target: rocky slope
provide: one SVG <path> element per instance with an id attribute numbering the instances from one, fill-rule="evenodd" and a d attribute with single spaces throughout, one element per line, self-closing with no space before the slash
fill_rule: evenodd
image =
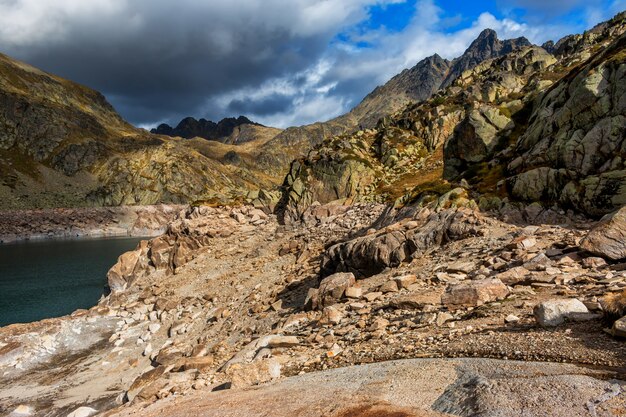
<path id="1" fill-rule="evenodd" d="M 411 201 L 429 201 L 447 192 L 452 192 L 451 197 L 474 197 L 483 209 L 507 210 L 513 200 L 529 203 L 540 202 L 547 207 L 555 204 L 594 216 L 610 213 L 625 203 L 624 169 L 621 154 L 624 148 L 624 119 L 623 92 L 625 14 L 621 13 L 609 22 L 602 24 L 580 36 L 568 37 L 558 42 L 551 53 L 540 47 L 526 46 L 480 64 L 463 72 L 446 88 L 427 101 L 409 106 L 380 122 L 377 127 L 327 139 L 307 157 L 294 162 L 286 179 L 281 209 L 286 219 L 296 219 L 312 202 L 347 201 L 395 201 L 398 205 Z"/>
<path id="2" fill-rule="evenodd" d="M 623 299 L 621 314 L 626 314 L 625 245 L 607 239 L 626 230 L 622 214 L 597 225 L 582 219 L 561 219 L 561 225 L 514 224 L 467 209 L 410 206 L 400 209 L 375 204 L 310 206 L 301 222 L 290 227 L 280 226 L 273 217 L 251 207 L 225 208 L 195 207 L 182 212 L 162 236 L 140 244 L 136 250 L 124 254 L 108 274 L 112 293 L 89 311 L 79 311 L 68 317 L 0 328 L 0 412 L 7 414 L 20 409 L 35 415 L 64 416 L 82 407 L 113 415 L 211 415 L 262 415 L 268 404 L 256 409 L 259 400 L 273 398 L 272 408 L 287 416 L 297 406 L 299 415 L 321 416 L 356 409 L 403 412 L 407 415 L 468 415 L 498 409 L 501 415 L 515 415 L 520 406 L 528 407 L 529 415 L 596 415 L 621 416 L 625 408 L 626 345 L 620 338 L 618 322 L 607 334 L 603 313 Z M 344 394 L 320 400 L 329 380 L 346 388 Z M 354 365 L 410 358 L 442 358 L 362 366 Z M 296 386 L 306 391 L 296 405 L 289 401 Z M 562 362 L 593 367 L 536 364 L 535 361 Z M 458 357 L 497 358 L 504 361 L 443 359 Z M 417 391 L 413 389 L 418 381 L 431 382 Z M 377 374 L 371 385 L 361 378 Z M 413 400 L 403 399 L 405 390 L 411 390 Z M 606 255 L 620 253 L 617 260 Z"/>
<path id="3" fill-rule="evenodd" d="M 359 129 L 374 128 L 380 118 L 400 110 L 410 103 L 426 100 L 442 87 L 446 86 L 464 71 L 488 59 L 497 57 L 531 44 L 524 38 L 500 41 L 493 30 L 487 30 L 482 32 L 479 36 L 461 56 L 451 61 L 446 60 L 437 55 L 426 58 L 410 69 L 406 69 L 384 85 L 376 88 L 348 113 L 326 122 L 299 127 L 288 128 L 277 136 L 265 146 L 259 161 L 271 169 L 277 169 L 290 163 L 293 159 L 302 157 L 310 150 L 325 140 L 334 136 L 353 132 Z M 277 152 L 277 148 L 288 153 Z"/>
<path id="4" fill-rule="evenodd" d="M 280 179 L 256 168 L 256 147 L 203 143 L 197 140 L 184 140 L 149 134 L 126 123 L 98 92 L 41 71 L 2 55 L 0 59 L 0 209 L 10 209 L 168 203 L 188 203 L 196 201 L 228 201 L 247 200 L 248 192 L 275 188 Z M 233 129 L 225 140 L 230 143 L 242 143 L 254 138 L 261 144 L 273 137 L 278 130 L 256 126 Z"/>
<path id="5" fill-rule="evenodd" d="M 151 130 L 151 133 L 176 137 L 180 137 L 189 139 L 197 137 L 228 143 L 237 143 L 251 141 L 256 139 L 252 132 L 258 131 L 262 132 L 265 131 L 264 126 L 254 122 L 243 116 L 236 118 L 225 118 L 216 123 L 202 118 L 199 121 L 192 117 L 188 117 L 182 120 L 176 127 L 172 127 L 166 124 L 161 124 L 156 128 Z M 274 136 L 280 132 L 280 129 L 267 128 L 268 132 L 272 132 Z M 247 134 L 240 136 L 236 134 L 243 129 Z M 229 141 L 226 139 L 234 135 L 236 137 Z M 249 127 L 255 127 L 259 129 L 252 129 Z"/>

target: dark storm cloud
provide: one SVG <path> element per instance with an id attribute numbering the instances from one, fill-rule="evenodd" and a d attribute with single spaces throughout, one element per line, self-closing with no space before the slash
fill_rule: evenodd
<path id="1" fill-rule="evenodd" d="M 101 90 L 125 117 L 138 124 L 164 120 L 172 121 L 190 114 L 215 118 L 226 116 L 224 107 L 212 102 L 232 90 L 257 86 L 269 79 L 299 73 L 316 62 L 338 30 L 345 25 L 363 18 L 365 7 L 375 0 L 350 0 L 338 3 L 316 0 L 295 0 L 288 2 L 273 0 L 208 1 L 126 0 L 60 0 L 47 2 L 40 0 L 0 0 L 0 47 L 2 51 L 43 69 Z M 258 109 L 263 103 L 282 109 L 289 101 L 273 98 L 254 104 L 240 100 L 233 103 L 233 107 Z M 207 114 L 198 115 L 199 108 Z"/>
<path id="2" fill-rule="evenodd" d="M 253 114 L 263 116 L 284 112 L 288 110 L 293 103 L 293 97 L 287 95 L 277 94 L 273 94 L 269 96 L 255 101 L 250 100 L 234 99 L 228 104 L 227 109 L 231 114 Z"/>

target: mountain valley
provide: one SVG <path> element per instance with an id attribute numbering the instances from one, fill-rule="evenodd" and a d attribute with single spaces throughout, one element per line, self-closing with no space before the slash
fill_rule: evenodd
<path id="1" fill-rule="evenodd" d="M 122 254 L 106 274 L 107 288 L 96 306 L 66 316 L 0 327 L 0 414 L 11 416 L 309 416 L 313 417 L 532 416 L 625 416 L 626 407 L 626 11 L 584 32 L 538 46 L 523 38 L 500 40 L 494 30 L 483 30 L 461 57 L 451 60 L 431 55 L 374 90 L 349 112 L 332 120 L 283 130 L 260 125 L 242 116 L 215 122 L 188 117 L 175 127 L 161 125 L 149 133 L 124 121 L 101 94 L 0 54 L 0 243 L 46 238 L 113 236 L 145 236 L 135 249 Z"/>

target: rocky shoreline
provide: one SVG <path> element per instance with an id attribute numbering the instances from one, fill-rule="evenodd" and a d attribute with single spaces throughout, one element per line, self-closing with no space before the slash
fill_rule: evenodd
<path id="1" fill-rule="evenodd" d="M 29 210 L 12 210 L 0 212 L 0 244 L 34 240 L 115 237 L 153 237 L 164 233 L 168 224 L 187 206 L 183 205 L 170 205 L 163 204 L 147 206 L 95 207 L 83 208 L 68 208 Z"/>

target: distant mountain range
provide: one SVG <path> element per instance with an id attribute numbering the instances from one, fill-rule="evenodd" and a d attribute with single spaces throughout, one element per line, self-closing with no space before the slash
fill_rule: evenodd
<path id="1" fill-rule="evenodd" d="M 254 122 L 243 116 L 236 118 L 225 118 L 216 123 L 212 121 L 202 118 L 198 120 L 192 117 L 187 117 L 181 120 L 175 128 L 167 124 L 161 124 L 156 129 L 152 129 L 151 133 L 176 137 L 180 137 L 189 139 L 198 137 L 210 140 L 224 141 L 234 132 L 236 128 L 242 125 L 251 125 L 264 127 L 263 125 Z"/>

